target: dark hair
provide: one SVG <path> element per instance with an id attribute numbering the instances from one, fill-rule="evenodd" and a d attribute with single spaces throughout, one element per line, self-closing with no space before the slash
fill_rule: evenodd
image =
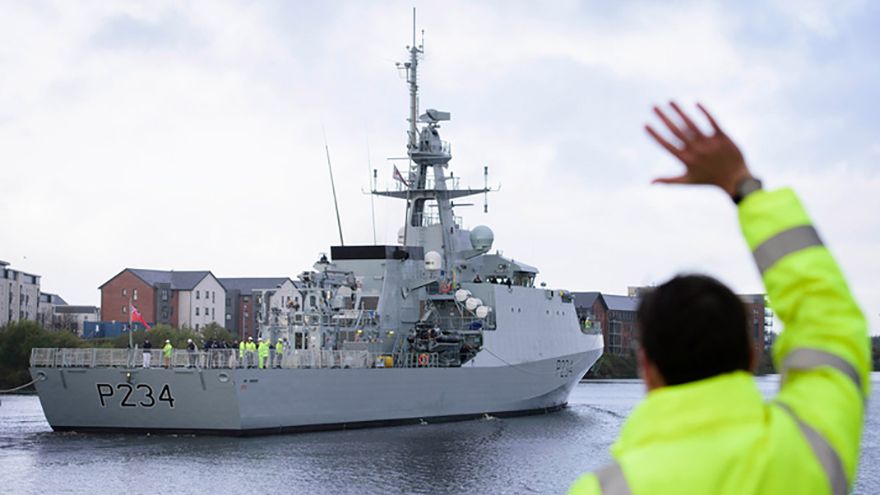
<path id="1" fill-rule="evenodd" d="M 638 311 L 638 332 L 639 342 L 649 360 L 654 363 L 667 385 L 675 385 L 700 380 L 736 370 L 750 370 L 752 347 L 751 337 L 747 325 L 744 303 L 728 288 L 714 278 L 702 275 L 685 275 L 676 277 L 643 295 Z"/>

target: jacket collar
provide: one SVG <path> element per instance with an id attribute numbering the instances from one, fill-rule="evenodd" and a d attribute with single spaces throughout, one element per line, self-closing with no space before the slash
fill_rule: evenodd
<path id="1" fill-rule="evenodd" d="M 621 430 L 620 436 L 611 449 L 615 456 L 630 450 L 654 443 L 680 439 L 725 424 L 739 424 L 762 421 L 764 400 L 757 388 L 751 374 L 743 371 L 737 371 L 686 384 L 663 387 L 650 392 L 644 401 L 635 408 Z"/>

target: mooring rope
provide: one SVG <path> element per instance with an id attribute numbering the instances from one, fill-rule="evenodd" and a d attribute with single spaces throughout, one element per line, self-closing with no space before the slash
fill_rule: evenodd
<path id="1" fill-rule="evenodd" d="M 43 379 L 42 375 L 38 377 L 29 382 L 11 389 L 5 390 L 0 390 L 0 394 L 2 394 L 14 392 L 27 387 Z"/>

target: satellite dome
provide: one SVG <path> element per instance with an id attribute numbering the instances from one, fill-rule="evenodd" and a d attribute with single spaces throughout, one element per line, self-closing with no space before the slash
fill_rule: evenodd
<path id="1" fill-rule="evenodd" d="M 473 249 L 481 253 L 485 253 L 491 249 L 494 239 L 494 234 L 490 228 L 481 224 L 470 231 L 470 239 Z"/>
<path id="2" fill-rule="evenodd" d="M 465 289 L 458 289 L 454 294 L 455 300 L 461 303 L 465 302 L 471 295 L 471 292 Z"/>
<path id="3" fill-rule="evenodd" d="M 440 270 L 442 266 L 442 257 L 438 252 L 434 251 L 430 251 L 424 254 L 424 259 L 425 269 L 435 271 Z"/>

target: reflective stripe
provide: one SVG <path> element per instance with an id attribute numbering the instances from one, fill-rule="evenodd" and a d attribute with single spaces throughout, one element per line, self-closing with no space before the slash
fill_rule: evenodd
<path id="1" fill-rule="evenodd" d="M 791 370 L 809 370 L 824 366 L 830 366 L 845 374 L 854 382 L 860 393 L 863 393 L 862 382 L 860 375 L 853 365 L 836 355 L 823 351 L 805 348 L 800 348 L 792 351 L 784 358 L 782 365 L 782 374 L 784 375 Z"/>
<path id="2" fill-rule="evenodd" d="M 804 435 L 814 453 L 826 474 L 831 488 L 834 495 L 846 495 L 848 488 L 848 484 L 841 460 L 835 450 L 831 446 L 821 435 L 821 434 L 805 423 L 784 403 L 775 402 L 795 420 L 799 428 Z"/>
<path id="3" fill-rule="evenodd" d="M 616 461 L 594 472 L 597 478 L 603 495 L 632 495 L 620 466 Z"/>
<path id="4" fill-rule="evenodd" d="M 823 245 L 822 241 L 813 226 L 809 225 L 804 225 L 783 231 L 768 239 L 755 248 L 753 254 L 759 269 L 762 274 L 773 265 L 788 254 L 810 247 Z"/>

